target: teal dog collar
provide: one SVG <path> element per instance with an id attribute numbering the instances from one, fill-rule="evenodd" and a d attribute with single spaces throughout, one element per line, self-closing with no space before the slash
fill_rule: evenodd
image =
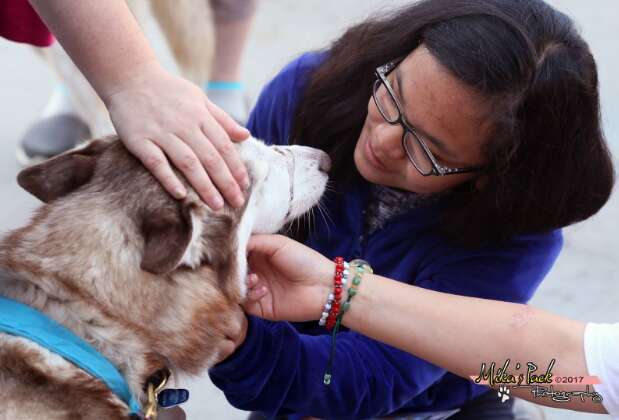
<path id="1" fill-rule="evenodd" d="M 132 415 L 139 416 L 141 409 L 140 405 L 130 392 L 127 382 L 114 365 L 92 346 L 69 330 L 37 310 L 21 303 L 0 296 L 0 331 L 12 335 L 26 338 L 59 355 L 105 383 L 118 397 L 128 405 Z"/>

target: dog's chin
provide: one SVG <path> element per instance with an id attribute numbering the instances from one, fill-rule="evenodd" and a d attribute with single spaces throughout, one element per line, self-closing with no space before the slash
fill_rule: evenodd
<path id="1" fill-rule="evenodd" d="M 292 202 L 289 213 L 285 218 L 283 225 L 287 225 L 297 219 L 302 217 L 319 205 L 320 199 L 323 195 L 325 191 L 327 182 L 326 183 L 326 175 L 325 180 L 321 187 L 314 192 L 307 194 Z"/>

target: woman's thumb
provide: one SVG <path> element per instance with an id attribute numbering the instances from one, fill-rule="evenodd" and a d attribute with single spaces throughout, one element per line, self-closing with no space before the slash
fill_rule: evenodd
<path id="1" fill-rule="evenodd" d="M 267 255 L 265 256 L 270 256 L 274 254 L 283 247 L 288 238 L 282 235 L 274 234 L 256 234 L 251 236 L 248 242 L 247 249 L 248 253 L 255 252 Z"/>

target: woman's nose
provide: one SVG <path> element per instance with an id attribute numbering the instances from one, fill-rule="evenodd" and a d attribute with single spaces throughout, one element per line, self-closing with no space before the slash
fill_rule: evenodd
<path id="1" fill-rule="evenodd" d="M 401 141 L 403 133 L 403 128 L 399 125 L 391 125 L 386 123 L 381 125 L 377 131 L 378 143 L 378 151 L 375 152 L 383 155 L 383 157 L 394 160 L 403 158 L 405 154 Z"/>

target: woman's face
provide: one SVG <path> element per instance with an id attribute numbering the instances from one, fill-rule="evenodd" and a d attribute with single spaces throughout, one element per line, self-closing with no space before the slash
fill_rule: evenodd
<path id="1" fill-rule="evenodd" d="M 490 128 L 488 121 L 489 106 L 485 104 L 481 97 L 450 74 L 425 47 L 420 46 L 401 62 L 387 77 L 402 107 L 406 119 L 423 139 L 440 165 L 454 168 L 481 165 L 485 164 L 481 149 L 489 136 Z M 422 176 L 408 159 L 402 144 L 403 129 L 401 125 L 389 125 L 381 115 L 371 96 L 368 103 L 368 113 L 354 151 L 354 161 L 361 175 L 370 182 L 420 193 L 435 193 L 444 191 L 478 176 L 475 172 L 445 176 Z"/>

